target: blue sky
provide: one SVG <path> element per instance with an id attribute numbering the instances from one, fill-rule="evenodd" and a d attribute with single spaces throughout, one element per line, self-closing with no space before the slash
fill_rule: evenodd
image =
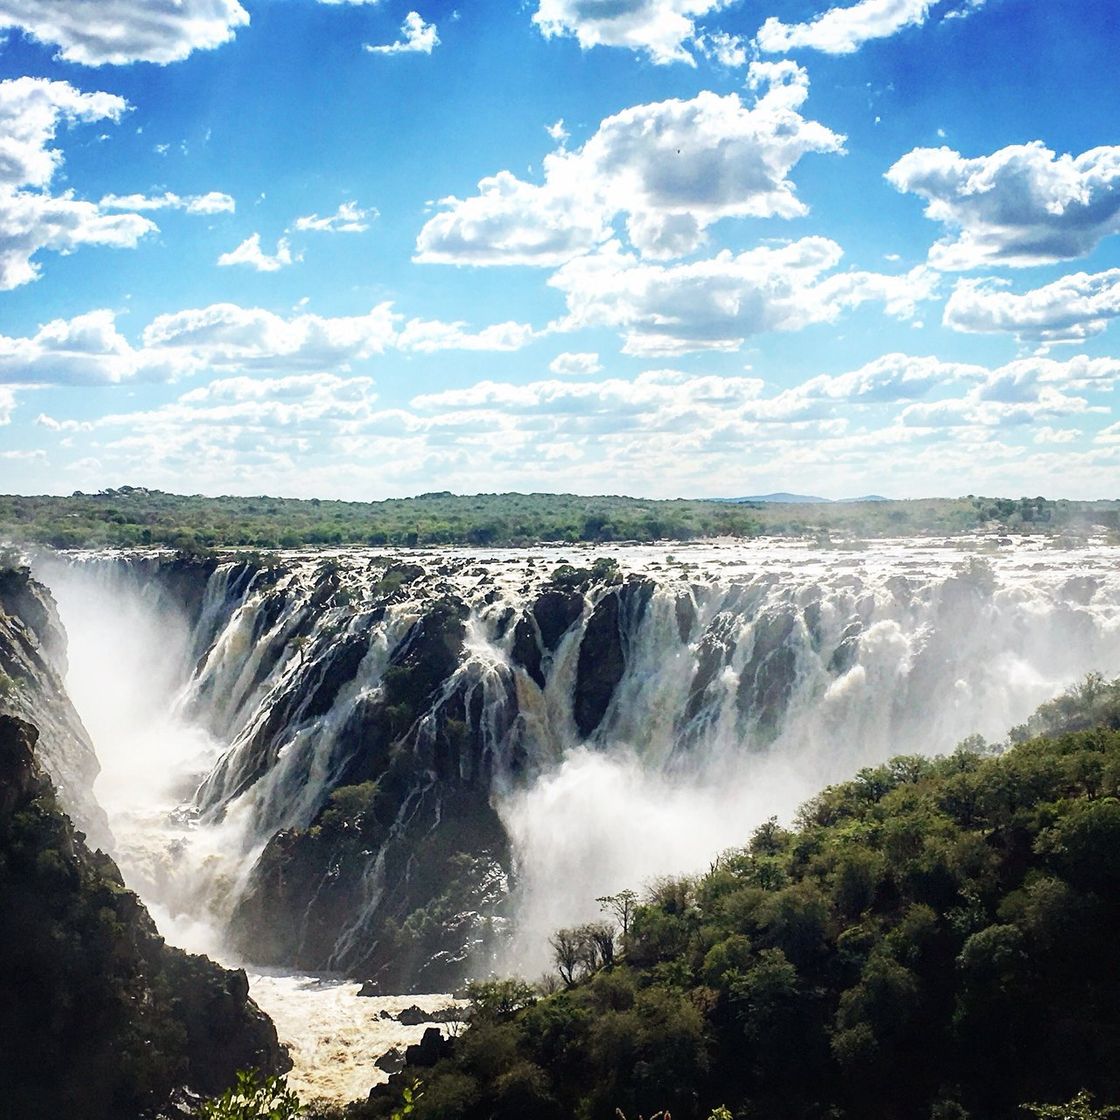
<path id="1" fill-rule="evenodd" d="M 1120 368 L 1120 162 L 1120 9 L 1106 0 L 620 0 L 527 0 L 523 3 L 365 0 L 0 0 L 0 491 L 61 493 L 129 484 L 181 491 L 375 499 L 436 489 L 604 492 L 666 497 L 792 490 L 826 494 L 1117 496 L 1120 429 L 1112 410 Z"/>

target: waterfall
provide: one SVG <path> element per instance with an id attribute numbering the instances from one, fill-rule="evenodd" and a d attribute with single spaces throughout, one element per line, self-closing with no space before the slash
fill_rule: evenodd
<path id="1" fill-rule="evenodd" d="M 124 874 L 176 933 L 196 926 L 196 943 L 234 929 L 237 953 L 305 967 L 388 968 L 392 929 L 418 914 L 453 931 L 432 942 L 447 968 L 539 967 L 550 930 L 595 915 L 595 896 L 642 884 L 654 875 L 697 870 L 772 814 L 787 818 L 819 788 L 896 754 L 944 752 L 973 732 L 995 739 L 1086 672 L 1120 673 L 1120 550 L 1101 544 L 1061 551 L 1038 537 L 1001 548 L 984 541 L 887 541 L 854 551 L 788 542 L 707 542 L 690 545 L 303 555 L 189 566 L 170 558 L 93 555 L 39 563 L 38 575 L 54 589 L 70 638 L 70 690 L 99 750 L 103 771 L 97 791 L 109 811 Z M 486 938 L 508 926 L 507 874 L 512 876 L 515 938 L 479 956 Z M 343 813 L 331 796 L 340 789 L 368 799 Z"/>

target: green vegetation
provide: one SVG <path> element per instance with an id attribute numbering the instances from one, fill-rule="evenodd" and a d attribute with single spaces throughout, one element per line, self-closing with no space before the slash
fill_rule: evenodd
<path id="1" fill-rule="evenodd" d="M 283 1060 L 273 1027 L 248 1000 L 245 973 L 227 972 L 207 959 L 166 946 L 139 899 L 125 887 L 115 863 L 102 852 L 90 852 L 59 807 L 51 784 L 34 766 L 35 727 L 15 718 L 0 715 L 0 962 L 0 1079 L 3 1115 L 27 1119 L 73 1117 L 85 1120 L 121 1120 L 159 1109 L 178 1086 L 216 1093 L 232 1080 L 238 1065 L 280 1066 Z"/>
<path id="2" fill-rule="evenodd" d="M 1120 924 L 1120 729 L 1085 724 L 1114 712 L 1120 685 L 1092 677 L 1030 721 L 1049 733 L 1001 750 L 971 741 L 943 759 L 900 757 L 826 790 L 803 807 L 792 830 L 772 820 L 756 830 L 746 847 L 721 854 L 704 876 L 657 881 L 638 901 L 625 891 L 600 902 L 617 920 L 608 950 L 599 925 L 559 931 L 552 942 L 561 983 L 548 996 L 511 980 L 473 987 L 470 1028 L 454 1041 L 453 1054 L 420 1073 L 425 1092 L 414 1101 L 415 1120 L 596 1120 L 669 1111 L 676 1119 L 774 1117 L 810 1120 L 1000 1120 L 1022 1115 L 1091 1120 L 1113 1115 L 1120 1096 L 1120 965 L 1114 933 Z M 346 1110 L 351 1120 L 390 1116 L 401 1083 Z"/>
<path id="3" fill-rule="evenodd" d="M 285 1078 L 273 1076 L 261 1079 L 255 1071 L 238 1071 L 235 1085 L 220 1096 L 202 1103 L 196 1113 L 198 1120 L 296 1120 L 302 1111 L 298 1097 L 287 1086 Z"/>
<path id="4" fill-rule="evenodd" d="M 956 533 L 979 529 L 1076 535 L 1097 526 L 1120 531 L 1120 502 L 1070 502 L 1033 498 L 1011 499 L 968 498 L 797 505 L 686 500 L 656 501 L 613 496 L 589 497 L 566 494 L 490 494 L 462 496 L 441 492 L 371 503 L 255 497 L 185 496 L 126 486 L 93 494 L 76 493 L 70 496 L 0 496 L 0 540 L 46 544 L 56 548 L 165 546 L 188 551 L 224 547 L 263 548 L 354 545 L 415 547 L 445 545 L 508 546 L 542 542 L 686 540 L 721 535 L 751 537 L 762 533 L 815 537 L 826 544 L 833 535 L 861 537 Z"/>

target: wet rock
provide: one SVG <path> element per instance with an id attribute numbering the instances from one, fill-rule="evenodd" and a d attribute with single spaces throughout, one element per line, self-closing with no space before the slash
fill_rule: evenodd
<path id="1" fill-rule="evenodd" d="M 533 605 L 532 614 L 538 628 L 543 649 L 554 653 L 561 638 L 580 617 L 584 606 L 583 596 L 577 592 L 567 592 L 556 590 L 546 590 L 539 595 Z"/>
<path id="2" fill-rule="evenodd" d="M 433 1026 L 426 1029 L 419 1044 L 408 1046 L 405 1051 L 405 1062 L 408 1067 L 427 1068 L 434 1066 L 439 1060 L 450 1055 L 453 1048 L 450 1040 L 445 1039 L 438 1027 Z"/>
<path id="3" fill-rule="evenodd" d="M 796 654 L 790 642 L 796 623 L 793 613 L 763 615 L 756 621 L 751 655 L 742 672 L 737 693 L 738 710 L 754 723 L 759 738 L 765 742 L 777 734 L 796 680 Z"/>
<path id="4" fill-rule="evenodd" d="M 830 672 L 839 676 L 848 671 L 858 658 L 860 640 L 863 630 L 863 622 L 857 618 L 849 623 L 842 632 L 840 641 L 830 657 L 827 668 Z"/>
<path id="5" fill-rule="evenodd" d="M 586 627 L 580 647 L 573 710 L 576 725 L 581 736 L 588 739 L 599 726 L 625 670 L 627 643 L 643 616 L 655 588 L 653 581 L 632 577 L 619 587 L 610 591 L 599 600 Z"/>
<path id="6" fill-rule="evenodd" d="M 0 679 L 9 683 L 0 690 L 0 708 L 37 727 L 36 759 L 50 777 L 58 793 L 62 806 L 95 846 L 110 847 L 113 842 L 106 815 L 91 791 L 100 769 L 93 745 L 66 691 L 65 676 L 67 670 L 65 634 L 50 590 L 31 577 L 27 568 L 0 568 Z"/>
<path id="7" fill-rule="evenodd" d="M 538 686 L 543 689 L 546 683 L 542 667 L 542 654 L 537 629 L 530 615 L 522 615 L 515 626 L 513 642 L 511 649 L 511 657 L 515 664 L 522 666 Z"/>
<path id="8" fill-rule="evenodd" d="M 366 979 L 356 994 L 359 997 L 376 997 L 382 994 L 378 983 L 370 979 Z"/>
<path id="9" fill-rule="evenodd" d="M 688 642 L 697 619 L 697 611 L 696 606 L 691 596 L 684 592 L 677 594 L 675 605 L 675 614 L 679 637 L 682 642 Z"/>
<path id="10" fill-rule="evenodd" d="M 429 1011 L 423 1009 L 416 1005 L 412 1005 L 398 1013 L 395 1017 L 402 1025 L 411 1026 L 419 1025 L 423 1023 L 439 1023 L 458 1022 L 461 1018 L 461 1013 L 457 1007 L 450 1007 Z"/>
<path id="11" fill-rule="evenodd" d="M 405 1053 L 398 1048 L 394 1047 L 377 1058 L 374 1063 L 377 1068 L 391 1075 L 400 1072 L 405 1067 Z"/>

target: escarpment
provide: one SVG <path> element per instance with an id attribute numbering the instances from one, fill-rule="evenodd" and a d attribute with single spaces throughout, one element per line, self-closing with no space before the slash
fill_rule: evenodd
<path id="1" fill-rule="evenodd" d="M 38 759 L 50 776 L 64 809 L 95 846 L 108 847 L 111 841 L 108 820 L 92 789 L 100 767 L 88 734 L 66 691 L 67 653 L 66 636 L 53 597 L 43 584 L 32 578 L 26 566 L 0 567 L 0 712 L 8 712 L 31 722 L 39 729 Z"/>
<path id="2" fill-rule="evenodd" d="M 40 738 L 34 726 L 14 716 L 0 715 L 0 930 L 0 1081 L 6 1111 L 25 1120 L 70 1117 L 76 1120 L 129 1120 L 161 1107 L 177 1089 L 216 1094 L 232 1083 L 239 1068 L 282 1072 L 289 1064 L 270 1021 L 249 998 L 245 972 L 225 970 L 208 959 L 166 945 L 138 897 L 126 888 L 116 864 L 101 851 L 92 852 L 60 808 L 54 787 L 35 757 Z"/>

